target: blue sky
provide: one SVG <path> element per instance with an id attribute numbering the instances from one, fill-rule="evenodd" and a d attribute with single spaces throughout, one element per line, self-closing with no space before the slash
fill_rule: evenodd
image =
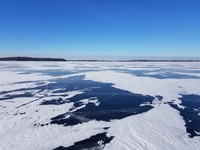
<path id="1" fill-rule="evenodd" d="M 0 56 L 15 56 L 19 55 L 28 56 L 45 56 L 49 57 L 80 58 L 106 58 L 106 56 L 119 58 L 128 57 L 143 57 L 156 56 L 171 57 L 200 57 L 200 0 L 0 0 Z"/>

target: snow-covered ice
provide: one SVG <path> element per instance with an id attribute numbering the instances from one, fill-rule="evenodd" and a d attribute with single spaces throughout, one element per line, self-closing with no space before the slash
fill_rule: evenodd
<path id="1" fill-rule="evenodd" d="M 196 62 L 183 63 L 173 62 L 165 62 L 159 63 L 143 62 L 47 62 L 0 62 L 0 149 L 5 150 L 9 150 L 14 149 L 19 150 L 23 150 L 27 149 L 34 150 L 54 149 L 60 146 L 67 147 L 72 146 L 77 142 L 82 141 L 100 133 L 107 133 L 107 137 L 114 137 L 111 141 L 104 145 L 104 141 L 97 141 L 101 145 L 98 149 L 115 150 L 133 149 L 148 150 L 160 149 L 173 150 L 198 150 L 200 146 L 200 140 L 199 131 L 196 131 L 196 127 L 200 128 L 199 104 L 200 88 L 200 63 Z M 94 109 L 104 105 L 106 100 L 116 97 L 117 92 L 122 92 L 121 95 L 130 93 L 135 94 L 140 98 L 143 96 L 149 96 L 155 98 L 152 102 L 147 100 L 136 107 L 140 109 L 147 107 L 150 108 L 143 112 L 128 115 L 119 119 L 114 118 L 109 120 L 93 119 L 88 118 L 85 111 Z M 196 115 L 196 120 L 189 120 L 187 123 L 187 116 L 181 115 L 184 110 L 194 111 Z M 191 105 L 187 104 L 183 99 L 185 95 L 192 95 L 191 98 L 195 97 L 195 103 Z M 68 119 L 70 121 L 72 117 L 81 122 L 70 122 L 74 125 L 68 125 L 62 120 Z M 195 136 L 190 137 L 189 128 L 194 128 Z M 79 113 L 85 113 L 86 117 L 79 115 Z M 124 114 L 131 110 L 123 110 Z M 112 92 L 108 87 L 113 87 Z M 193 127 L 192 122 L 197 122 Z M 106 114 L 108 112 L 103 110 L 102 112 Z M 97 91 L 94 94 L 92 90 Z M 104 97 L 109 94 L 108 98 Z M 104 84 L 106 85 L 104 90 Z"/>

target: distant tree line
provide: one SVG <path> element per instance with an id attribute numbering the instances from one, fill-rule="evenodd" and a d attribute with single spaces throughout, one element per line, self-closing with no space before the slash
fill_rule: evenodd
<path id="1" fill-rule="evenodd" d="M 46 58 L 30 57 L 23 57 L 19 56 L 17 57 L 4 57 L 0 58 L 0 61 L 72 61 L 89 62 L 200 62 L 200 60 L 178 60 L 180 59 L 174 60 L 151 60 L 145 59 L 125 60 L 67 60 L 63 58 Z"/>
<path id="2" fill-rule="evenodd" d="M 36 58 L 32 57 L 2 57 L 1 59 L 0 57 L 0 61 L 67 61 L 65 59 L 61 58 L 40 58 L 34 57 Z"/>

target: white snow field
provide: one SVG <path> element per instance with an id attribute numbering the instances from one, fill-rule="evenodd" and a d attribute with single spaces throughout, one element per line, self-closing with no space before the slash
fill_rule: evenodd
<path id="1" fill-rule="evenodd" d="M 200 96 L 200 62 L 180 62 L 117 62 L 0 62 L 0 150 L 41 150 L 62 149 L 72 146 L 78 142 L 86 140 L 95 135 L 102 133 L 106 133 L 107 137 L 114 137 L 107 143 L 103 140 L 99 140 L 97 145 L 84 148 L 86 149 L 127 150 L 200 150 L 200 134 L 199 130 L 194 129 L 195 134 L 192 138 L 187 130 L 186 121 L 180 111 L 188 107 L 182 103 L 183 95 L 193 95 Z M 149 96 L 153 97 L 153 101 L 143 103 L 139 106 L 148 106 L 152 108 L 146 111 L 119 118 L 110 118 L 109 120 L 89 118 L 83 116 L 79 116 L 80 111 L 90 106 L 97 108 L 107 100 L 104 98 L 102 102 L 97 96 L 92 96 L 88 98 L 82 95 L 89 94 L 91 90 L 100 87 L 94 87 L 99 84 L 121 91 L 144 96 Z M 70 119 L 72 117 L 79 121 L 76 123 L 69 121 L 70 125 L 58 121 Z M 191 109 L 200 115 L 200 106 Z M 56 119 L 56 123 L 52 121 L 60 115 L 62 115 L 62 119 Z M 196 116 L 196 122 L 200 122 L 200 116 Z M 95 86 L 89 87 L 93 82 Z M 200 124 L 195 125 L 200 129 Z M 78 149 L 85 149 L 79 147 L 75 147 Z M 109 99 L 116 94 L 115 92 Z M 104 94 L 107 92 L 105 88 Z M 160 100 L 158 96 L 162 97 Z M 198 105 L 200 102 L 196 101 Z"/>

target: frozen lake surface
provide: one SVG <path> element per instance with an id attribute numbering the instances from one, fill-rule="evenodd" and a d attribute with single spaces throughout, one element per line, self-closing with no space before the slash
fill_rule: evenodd
<path id="1" fill-rule="evenodd" d="M 190 149 L 195 150 L 199 149 L 200 145 L 200 62 L 195 62 L 177 63 L 171 62 L 90 62 L 0 62 L 0 149 L 7 150 L 13 149 L 22 150 L 28 149 L 32 150 L 36 149 L 41 150 L 48 149 L 65 150 L 74 150 L 93 149 L 102 150 L 147 149 L 186 150 Z"/>

